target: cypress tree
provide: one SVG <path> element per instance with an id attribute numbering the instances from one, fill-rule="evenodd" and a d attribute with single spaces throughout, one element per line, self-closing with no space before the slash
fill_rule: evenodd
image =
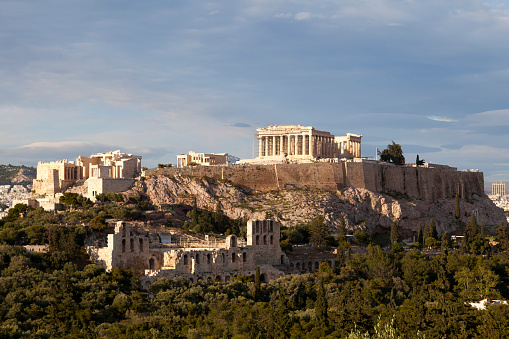
<path id="1" fill-rule="evenodd" d="M 342 214 L 341 217 L 340 222 L 339 229 L 341 240 L 346 240 L 346 223 L 344 214 Z"/>
<path id="2" fill-rule="evenodd" d="M 455 215 L 456 219 L 459 219 L 460 217 L 460 198 L 458 193 L 457 192 L 455 199 Z"/>
<path id="3" fill-rule="evenodd" d="M 317 285 L 317 298 L 315 306 L 316 318 L 318 325 L 322 331 L 322 335 L 324 336 L 328 327 L 328 306 L 327 299 L 324 286 L 322 281 L 320 280 Z"/>
<path id="4" fill-rule="evenodd" d="M 396 223 L 397 222 L 393 222 L 393 224 L 391 228 L 391 232 L 390 237 L 391 244 L 394 244 L 399 242 L 399 234 L 398 227 Z"/>
<path id="5" fill-rule="evenodd" d="M 422 224 L 420 221 L 418 227 L 417 239 L 416 239 L 418 243 L 420 243 L 421 247 L 423 244 L 423 233 Z"/>
<path id="6" fill-rule="evenodd" d="M 431 237 L 432 237 L 436 240 L 438 240 L 438 235 L 436 227 L 436 223 L 434 219 L 431 219 L 430 223 Z"/>
<path id="7" fill-rule="evenodd" d="M 427 238 L 432 237 L 432 233 L 429 221 L 426 221 L 424 229 L 423 237 L 423 241 L 425 241 Z"/>

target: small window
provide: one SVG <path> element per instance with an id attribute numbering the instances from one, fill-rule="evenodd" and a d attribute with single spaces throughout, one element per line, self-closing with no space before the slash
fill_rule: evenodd
<path id="1" fill-rule="evenodd" d="M 231 259 L 232 263 L 235 263 L 236 258 L 236 254 L 234 253 L 232 253 L 232 258 Z"/>
<path id="2" fill-rule="evenodd" d="M 200 255 L 197 253 L 195 258 L 196 264 L 200 264 Z"/>
<path id="3" fill-rule="evenodd" d="M 143 240 L 141 237 L 139 240 L 139 251 L 142 252 L 143 252 Z"/>
<path id="4" fill-rule="evenodd" d="M 134 239 L 132 238 L 130 238 L 130 251 L 133 252 L 134 252 Z"/>
<path id="5" fill-rule="evenodd" d="M 188 265 L 188 256 L 186 253 L 184 256 L 184 265 Z"/>
<path id="6" fill-rule="evenodd" d="M 207 264 L 210 264 L 211 262 L 211 255 L 209 254 L 207 254 Z"/>
<path id="7" fill-rule="evenodd" d="M 271 235 L 270 238 L 270 245 L 273 245 L 273 235 Z"/>
<path id="8" fill-rule="evenodd" d="M 122 253 L 125 253 L 126 249 L 126 240 L 124 239 L 122 239 Z"/>
<path id="9" fill-rule="evenodd" d="M 267 237 L 265 234 L 263 237 L 263 244 L 266 245 L 267 245 Z"/>
<path id="10" fill-rule="evenodd" d="M 257 235 L 256 238 L 256 245 L 259 245 L 259 235 Z"/>
<path id="11" fill-rule="evenodd" d="M 244 263 L 247 262 L 247 253 L 245 252 L 243 252 L 243 261 Z"/>

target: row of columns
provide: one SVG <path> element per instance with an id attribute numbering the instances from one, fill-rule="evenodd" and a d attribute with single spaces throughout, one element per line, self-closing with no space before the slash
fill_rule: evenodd
<path id="1" fill-rule="evenodd" d="M 260 136 L 259 141 L 259 156 L 261 157 L 276 156 L 285 153 L 288 155 L 309 155 L 315 157 L 335 157 L 335 147 L 334 137 L 313 135 L 297 135 Z"/>
<path id="2" fill-rule="evenodd" d="M 344 141 L 339 143 L 339 157 L 361 157 L 361 143 L 356 141 Z"/>

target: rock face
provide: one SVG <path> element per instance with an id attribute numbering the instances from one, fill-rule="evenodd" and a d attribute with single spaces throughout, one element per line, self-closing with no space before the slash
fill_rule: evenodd
<path id="1" fill-rule="evenodd" d="M 154 175 L 127 192 L 132 195 L 146 195 L 154 204 L 185 204 L 192 205 L 195 197 L 199 208 L 214 210 L 218 202 L 221 202 L 223 212 L 231 218 L 250 218 L 263 219 L 271 216 L 285 226 L 293 226 L 299 223 L 307 222 L 319 215 L 324 215 L 327 222 L 333 230 L 337 230 L 342 214 L 346 217 L 349 231 L 364 230 L 370 234 L 386 231 L 390 228 L 393 222 L 397 222 L 402 233 L 407 236 L 416 235 L 419 222 L 423 225 L 430 219 L 435 219 L 439 235 L 446 231 L 453 232 L 457 229 L 459 224 L 454 215 L 455 199 L 438 199 L 432 202 L 422 200 L 398 199 L 362 188 L 349 187 L 335 191 L 316 189 L 283 189 L 261 193 L 248 193 L 241 187 L 232 183 L 208 178 L 176 174 L 171 176 Z M 467 223 L 473 210 L 477 210 L 479 225 L 482 221 L 488 229 L 495 229 L 501 221 L 505 222 L 505 216 L 502 210 L 497 207 L 485 196 L 474 195 L 471 199 L 461 199 L 460 206 L 461 215 L 459 222 Z"/>

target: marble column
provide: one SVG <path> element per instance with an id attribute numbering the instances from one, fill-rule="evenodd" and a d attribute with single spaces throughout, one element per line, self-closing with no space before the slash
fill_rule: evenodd
<path id="1" fill-rule="evenodd" d="M 264 137 L 264 156 L 268 156 L 268 137 Z"/>

